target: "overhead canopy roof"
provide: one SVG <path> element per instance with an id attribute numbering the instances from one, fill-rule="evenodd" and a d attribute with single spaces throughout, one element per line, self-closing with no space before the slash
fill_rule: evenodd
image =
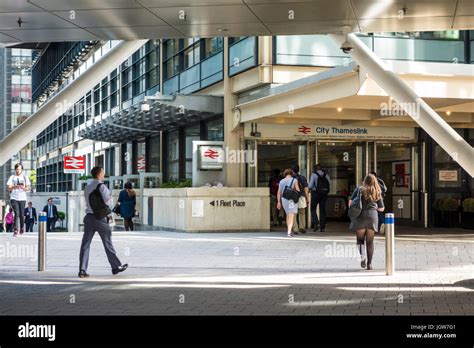
<path id="1" fill-rule="evenodd" d="M 1 0 L 0 5 L 0 43 L 71 41 L 89 40 L 174 38 L 183 37 L 241 36 L 331 33 L 341 33 L 344 27 L 352 31 L 371 32 L 392 32 L 461 29 L 474 29 L 474 0 L 412 0 L 408 1 L 392 0 L 223 0 Z"/>
<path id="2" fill-rule="evenodd" d="M 157 99 L 150 100 L 147 102 L 150 106 L 150 111 L 142 111 L 140 105 L 130 107 L 130 108 L 114 114 L 100 122 L 94 124 L 80 131 L 79 136 L 89 139 L 108 142 L 119 143 L 136 140 L 148 136 L 159 134 L 160 131 L 169 129 L 192 122 L 206 119 L 223 113 L 223 98 L 218 96 L 196 95 L 176 95 L 172 96 L 161 96 Z"/>

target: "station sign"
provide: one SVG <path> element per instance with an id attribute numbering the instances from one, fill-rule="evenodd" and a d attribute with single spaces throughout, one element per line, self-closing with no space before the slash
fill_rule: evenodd
<path id="1" fill-rule="evenodd" d="M 85 157 L 83 156 L 65 156 L 64 158 L 63 167 L 64 173 L 69 174 L 83 174 L 85 171 Z"/>
<path id="2" fill-rule="evenodd" d="M 140 172 L 144 172 L 146 169 L 146 161 L 145 156 L 139 156 L 137 160 L 137 171 Z"/>
<path id="3" fill-rule="evenodd" d="M 281 124 L 259 123 L 258 130 L 260 134 L 260 138 L 277 139 L 305 139 L 312 140 L 323 139 L 334 140 L 338 139 L 343 140 L 405 140 L 410 141 L 415 139 L 415 129 L 408 127 L 382 127 L 348 126 L 343 126 L 300 124 Z M 250 124 L 246 122 L 244 131 L 245 137 L 251 137 L 252 128 Z"/>
<path id="4" fill-rule="evenodd" d="M 198 148 L 199 170 L 222 170 L 224 161 L 224 151 L 223 146 L 219 145 L 199 145 Z"/>

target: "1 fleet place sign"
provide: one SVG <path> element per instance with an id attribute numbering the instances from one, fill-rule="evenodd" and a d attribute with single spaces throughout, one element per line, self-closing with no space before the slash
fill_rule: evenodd
<path id="1" fill-rule="evenodd" d="M 69 174 L 83 174 L 85 171 L 85 157 L 83 156 L 65 156 L 64 159 L 64 173 Z"/>

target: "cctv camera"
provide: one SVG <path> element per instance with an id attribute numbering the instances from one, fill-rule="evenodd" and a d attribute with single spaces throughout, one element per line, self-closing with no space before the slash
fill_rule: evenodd
<path id="1" fill-rule="evenodd" d="M 353 51 L 354 48 L 352 47 L 351 43 L 347 40 L 340 46 L 342 47 L 340 47 L 342 51 L 346 54 L 348 54 Z"/>

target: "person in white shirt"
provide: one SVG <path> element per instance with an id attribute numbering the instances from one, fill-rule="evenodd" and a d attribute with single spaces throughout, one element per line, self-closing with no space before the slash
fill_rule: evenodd
<path id="1" fill-rule="evenodd" d="M 24 233 L 24 211 L 27 199 L 27 193 L 30 189 L 31 183 L 27 176 L 23 172 L 23 168 L 22 164 L 18 163 L 15 166 L 15 174 L 10 176 L 7 182 L 7 188 L 10 193 L 10 201 L 14 211 L 15 216 L 14 229 L 14 236 L 17 236 L 19 230 L 21 235 Z"/>

